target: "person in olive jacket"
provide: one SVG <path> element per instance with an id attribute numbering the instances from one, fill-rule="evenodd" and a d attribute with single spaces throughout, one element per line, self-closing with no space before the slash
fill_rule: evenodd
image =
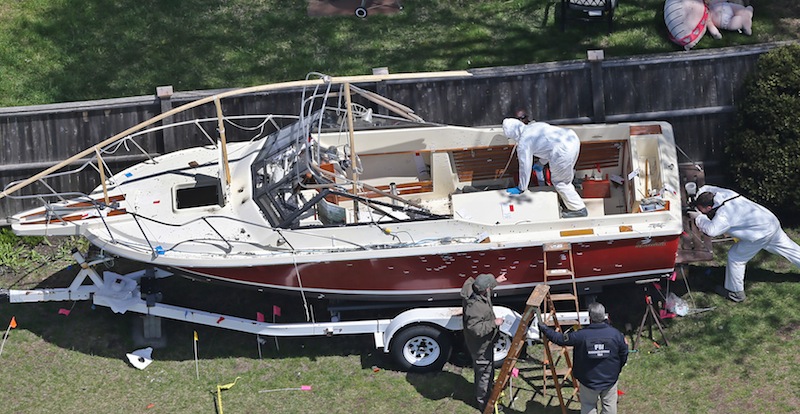
<path id="1" fill-rule="evenodd" d="M 575 332 L 561 333 L 539 322 L 539 330 L 551 341 L 561 346 L 573 346 L 573 369 L 574 375 L 580 385 L 579 395 L 581 403 L 581 414 L 596 414 L 598 398 L 602 402 L 602 414 L 617 414 L 618 382 L 619 374 L 627 361 L 628 353 L 628 346 L 622 333 L 618 330 L 606 323 L 605 308 L 602 304 L 595 302 L 588 305 L 590 324 Z"/>
<path id="2" fill-rule="evenodd" d="M 476 397 L 479 409 L 483 411 L 488 401 L 493 387 L 494 373 L 493 359 L 494 341 L 497 335 L 498 328 L 503 322 L 503 318 L 496 318 L 491 304 L 491 290 L 506 279 L 504 274 L 496 278 L 490 274 L 481 274 L 474 279 L 471 277 L 466 280 L 461 291 L 463 311 L 463 332 L 466 345 L 473 362 Z"/>

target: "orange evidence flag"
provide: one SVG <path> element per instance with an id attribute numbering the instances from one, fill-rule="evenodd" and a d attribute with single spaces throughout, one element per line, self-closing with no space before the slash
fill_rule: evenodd
<path id="1" fill-rule="evenodd" d="M 17 327 L 17 323 L 15 317 L 16 316 L 12 316 L 12 318 L 10 322 L 10 328 L 15 328 Z"/>

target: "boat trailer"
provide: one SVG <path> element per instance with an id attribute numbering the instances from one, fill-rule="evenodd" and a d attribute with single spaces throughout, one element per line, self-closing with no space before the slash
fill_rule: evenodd
<path id="1" fill-rule="evenodd" d="M 147 284 L 148 279 L 169 277 L 173 274 L 162 269 L 150 268 L 122 275 L 106 270 L 101 277 L 94 267 L 113 261 L 112 257 L 100 256 L 88 261 L 82 253 L 75 251 L 72 256 L 80 266 L 80 270 L 70 285 L 65 288 L 47 288 L 24 290 L 7 290 L 10 303 L 28 303 L 58 301 L 76 301 L 91 300 L 94 305 L 107 307 L 116 313 L 134 312 L 145 315 L 145 331 L 150 333 L 146 338 L 160 338 L 160 323 L 157 318 L 164 318 L 265 336 L 280 337 L 329 336 L 355 334 L 372 334 L 376 348 L 382 348 L 385 353 L 390 353 L 403 369 L 417 372 L 439 370 L 447 360 L 451 350 L 453 334 L 463 329 L 461 307 L 419 307 L 403 311 L 391 319 L 368 319 L 349 321 L 338 321 L 335 316 L 328 322 L 283 323 L 266 322 L 162 303 L 160 294 L 142 291 L 142 286 Z M 507 321 L 500 327 L 502 334 L 495 347 L 495 362 L 502 362 L 508 352 L 521 318 L 519 313 L 503 306 L 494 306 L 495 315 Z M 583 325 L 588 323 L 588 312 L 566 312 L 557 314 L 559 318 L 577 320 Z M 534 324 L 528 328 L 527 337 L 528 342 L 539 340 L 538 328 Z M 152 335 L 152 326 L 157 326 L 157 333 Z M 148 332 L 148 318 L 151 326 Z"/>

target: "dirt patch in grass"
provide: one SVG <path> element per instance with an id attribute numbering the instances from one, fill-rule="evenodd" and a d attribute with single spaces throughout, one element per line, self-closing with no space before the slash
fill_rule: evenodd
<path id="1" fill-rule="evenodd" d="M 64 273 L 70 265 L 74 263 L 70 254 L 72 246 L 63 244 L 68 239 L 52 238 L 47 242 L 37 244 L 32 247 L 21 243 L 19 247 L 25 250 L 19 257 L 8 260 L 6 264 L 0 265 L 0 287 L 4 288 L 25 289 L 36 287 L 42 282 L 47 281 L 54 283 L 60 283 L 74 278 L 74 271 L 71 277 Z M 49 284 L 41 287 L 51 287 Z"/>
<path id="2" fill-rule="evenodd" d="M 794 337 L 796 332 L 800 329 L 800 322 L 793 322 L 777 330 L 777 336 L 783 340 L 788 341 Z"/>

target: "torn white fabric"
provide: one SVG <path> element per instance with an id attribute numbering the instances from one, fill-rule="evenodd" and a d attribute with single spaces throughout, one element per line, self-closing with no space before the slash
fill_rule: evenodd
<path id="1" fill-rule="evenodd" d="M 96 292 L 95 295 L 105 297 L 111 309 L 116 313 L 125 313 L 133 305 L 140 300 L 138 290 L 138 285 L 136 281 L 131 278 L 109 271 L 104 271 L 103 276 L 104 286 Z"/>
<path id="2" fill-rule="evenodd" d="M 126 355 L 130 363 L 135 367 L 141 370 L 145 369 L 152 361 L 152 355 L 153 347 L 146 347 L 148 348 L 139 349 L 127 354 Z"/>

